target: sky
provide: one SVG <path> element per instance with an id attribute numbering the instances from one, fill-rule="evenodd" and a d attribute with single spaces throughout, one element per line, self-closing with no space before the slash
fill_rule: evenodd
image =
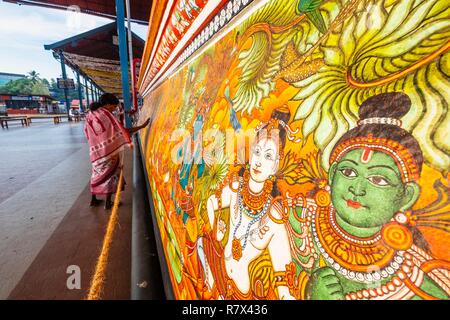
<path id="1" fill-rule="evenodd" d="M 0 1 L 0 72 L 26 74 L 32 70 L 37 71 L 41 77 L 46 79 L 61 77 L 61 68 L 59 62 L 53 58 L 52 52 L 44 49 L 44 44 L 50 44 L 109 23 L 113 20 L 71 11 L 59 10 L 7 3 Z M 145 40 L 148 27 L 132 23 L 132 31 Z M 73 77 L 73 73 L 68 68 L 68 77 Z"/>

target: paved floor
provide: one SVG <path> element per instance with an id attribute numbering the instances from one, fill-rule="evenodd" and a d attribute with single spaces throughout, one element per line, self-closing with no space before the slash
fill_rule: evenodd
<path id="1" fill-rule="evenodd" d="M 92 209 L 88 208 L 90 167 L 87 145 L 83 131 L 83 123 L 62 123 L 56 126 L 52 122 L 35 120 L 30 127 L 11 126 L 9 130 L 0 130 L 0 299 L 80 299 L 85 296 L 102 242 L 106 224 L 110 215 L 102 209 L 98 208 Z M 108 269 L 109 278 L 105 294 L 106 298 L 129 298 L 129 265 L 131 210 L 131 190 L 130 186 L 123 196 L 124 205 L 120 211 L 120 226 L 116 235 L 117 244 L 113 246 L 113 262 Z M 66 288 L 67 268 L 71 265 L 78 265 L 81 269 L 82 290 L 70 290 Z M 131 176 L 131 158 L 128 153 L 126 176 Z"/>

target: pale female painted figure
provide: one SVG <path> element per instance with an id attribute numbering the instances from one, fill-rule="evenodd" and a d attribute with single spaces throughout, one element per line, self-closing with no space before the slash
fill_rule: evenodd
<path id="1" fill-rule="evenodd" d="M 208 199 L 207 208 L 211 231 L 200 243 L 206 255 L 206 261 L 201 262 L 205 271 L 206 281 L 210 289 L 217 291 L 217 298 L 230 299 L 243 299 L 266 298 L 293 299 L 288 288 L 283 282 L 286 266 L 292 262 L 287 232 L 283 220 L 283 212 L 280 203 L 275 199 L 279 194 L 276 184 L 275 178 L 283 153 L 286 137 L 290 133 L 285 129 L 290 116 L 288 108 L 284 107 L 274 111 L 270 121 L 258 128 L 255 142 L 251 149 L 248 165 L 240 170 L 239 174 L 214 195 Z M 267 249 L 275 276 L 275 281 L 265 293 L 260 284 L 251 282 L 249 271 L 250 264 L 263 254 Z M 221 212 L 225 208 L 229 208 L 229 219 L 222 217 Z M 276 279 L 280 279 L 279 284 Z"/>

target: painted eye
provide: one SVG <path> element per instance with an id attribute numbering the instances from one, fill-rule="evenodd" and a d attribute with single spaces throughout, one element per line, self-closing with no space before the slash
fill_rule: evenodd
<path id="1" fill-rule="evenodd" d="M 390 185 L 389 181 L 382 176 L 371 176 L 367 178 L 372 184 L 379 186 L 386 186 Z"/>
<path id="2" fill-rule="evenodd" d="M 356 172 L 352 169 L 346 168 L 340 170 L 343 175 L 347 177 L 355 177 L 357 176 Z"/>
<path id="3" fill-rule="evenodd" d="M 271 154 L 270 153 L 266 153 L 265 158 L 265 159 L 270 160 L 274 159 L 273 158 Z"/>
<path id="4" fill-rule="evenodd" d="M 257 156 L 258 156 L 262 153 L 261 152 L 259 148 L 255 148 L 254 150 L 254 154 Z"/>

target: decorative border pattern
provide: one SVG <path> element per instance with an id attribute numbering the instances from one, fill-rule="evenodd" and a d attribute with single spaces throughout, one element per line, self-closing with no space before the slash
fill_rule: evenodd
<path id="1" fill-rule="evenodd" d="M 175 64 L 180 64 L 187 60 L 191 56 L 226 25 L 229 21 L 242 11 L 245 7 L 254 0 L 230 0 L 224 7 L 210 22 L 202 31 L 200 34 L 198 34 L 192 42 L 184 51 L 177 60 Z"/>
<path id="2" fill-rule="evenodd" d="M 174 71 L 183 63 L 187 60 L 217 34 L 223 30 L 225 26 L 254 0 L 230 0 L 225 4 L 223 5 L 222 9 L 215 14 L 201 31 L 196 33 L 188 45 L 182 49 L 180 55 L 176 57 L 174 62 L 171 66 L 165 65 L 166 70 L 163 71 L 166 72 L 170 69 Z M 150 90 L 149 86 L 154 87 L 157 82 L 165 78 L 166 74 L 162 74 L 160 79 L 156 79 L 156 74 L 150 77 L 150 73 L 148 81 L 144 78 L 145 84 L 142 88 L 145 96 Z M 168 18 L 172 20 L 172 17 Z"/>
<path id="3" fill-rule="evenodd" d="M 157 49 L 154 57 L 151 63 L 149 75 L 150 79 L 154 78 L 159 71 L 167 61 L 171 52 L 191 27 L 193 22 L 200 14 L 207 2 L 207 0 L 179 0 L 174 2 L 174 4 L 171 9 L 170 15 L 164 27 L 163 34 L 160 41 L 157 45 Z"/>

